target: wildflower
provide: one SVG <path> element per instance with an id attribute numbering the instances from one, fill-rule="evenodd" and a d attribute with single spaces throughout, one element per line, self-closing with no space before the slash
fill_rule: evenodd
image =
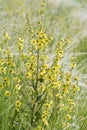
<path id="1" fill-rule="evenodd" d="M 50 109 L 51 106 L 50 103 L 46 103 L 45 105 L 47 109 Z"/>
<path id="2" fill-rule="evenodd" d="M 13 56 L 13 55 L 10 51 L 8 54 L 8 57 L 12 58 Z"/>
<path id="3" fill-rule="evenodd" d="M 76 90 L 78 90 L 79 92 L 80 88 L 76 85 L 73 85 L 73 89 Z"/>
<path id="4" fill-rule="evenodd" d="M 21 88 L 21 87 L 18 83 L 15 87 L 16 90 L 20 90 Z"/>
<path id="5" fill-rule="evenodd" d="M 68 99 L 68 103 L 72 104 L 72 99 Z"/>
<path id="6" fill-rule="evenodd" d="M 26 68 L 29 68 L 30 67 L 30 63 L 26 63 Z"/>
<path id="7" fill-rule="evenodd" d="M 19 42 L 22 43 L 24 42 L 24 39 L 23 38 L 19 38 Z"/>
<path id="8" fill-rule="evenodd" d="M 69 82 L 70 82 L 70 77 L 66 77 L 66 81 Z"/>
<path id="9" fill-rule="evenodd" d="M 42 113 L 47 117 L 47 116 L 49 113 L 47 110 Z"/>
<path id="10" fill-rule="evenodd" d="M 46 120 L 46 116 L 44 115 L 42 115 L 42 120 L 44 124 L 44 125 L 48 126 L 48 121 Z"/>
<path id="11" fill-rule="evenodd" d="M 7 39 L 8 40 L 12 39 L 11 38 L 8 34 L 9 33 L 5 32 L 4 35 Z"/>
<path id="12" fill-rule="evenodd" d="M 78 81 L 79 77 L 77 75 L 74 79 L 77 81 Z"/>
<path id="13" fill-rule="evenodd" d="M 5 96 L 9 97 L 11 93 L 9 93 L 11 92 L 6 90 L 5 92 Z"/>
<path id="14" fill-rule="evenodd" d="M 32 45 L 36 45 L 37 43 L 38 42 L 34 39 L 33 39 L 30 41 Z"/>
<path id="15" fill-rule="evenodd" d="M 65 117 L 69 120 L 71 119 L 71 116 L 69 114 Z"/>
<path id="16" fill-rule="evenodd" d="M 23 61 L 25 58 L 27 58 L 27 55 L 23 53 L 20 55 L 20 56 Z"/>
<path id="17" fill-rule="evenodd" d="M 48 121 L 46 120 L 44 120 L 44 125 L 48 126 Z"/>
<path id="18" fill-rule="evenodd" d="M 73 101 L 71 105 L 73 106 L 71 107 L 73 107 L 77 106 L 76 105 Z"/>
<path id="19" fill-rule="evenodd" d="M 23 44 L 19 44 L 19 51 L 22 51 L 24 46 Z"/>
<path id="20" fill-rule="evenodd" d="M 44 69 L 43 71 L 40 72 L 40 77 L 43 77 L 45 73 Z"/>
<path id="21" fill-rule="evenodd" d="M 6 68 L 2 67 L 1 66 L 0 71 L 4 74 L 6 74 Z"/>
<path id="22" fill-rule="evenodd" d="M 20 107 L 22 103 L 21 103 L 18 99 L 15 103 L 16 108 L 19 108 Z"/>
<path id="23" fill-rule="evenodd" d="M 32 62 L 36 60 L 36 58 L 33 54 L 31 57 L 31 60 Z"/>
<path id="24" fill-rule="evenodd" d="M 65 93 L 69 93 L 68 89 L 67 88 L 63 88 L 63 92 Z"/>
<path id="25" fill-rule="evenodd" d="M 63 51 L 61 49 L 58 53 L 59 58 L 62 58 L 63 56 Z"/>
<path id="26" fill-rule="evenodd" d="M 44 115 L 42 115 L 42 121 L 46 120 L 46 116 Z"/>
<path id="27" fill-rule="evenodd" d="M 10 73 L 14 74 L 14 70 L 12 69 L 10 69 Z"/>
<path id="28" fill-rule="evenodd" d="M 12 62 L 12 61 L 8 59 L 6 62 L 7 65 L 11 67 L 13 63 Z"/>
<path id="29" fill-rule="evenodd" d="M 56 97 L 60 99 L 62 99 L 62 98 L 61 94 L 57 93 L 59 94 L 56 94 Z"/>
<path id="30" fill-rule="evenodd" d="M 75 62 L 71 62 L 71 66 L 73 70 L 76 66 L 76 63 Z"/>
<path id="31" fill-rule="evenodd" d="M 32 76 L 30 72 L 27 72 L 26 75 L 27 78 L 31 78 Z"/>
<path id="32" fill-rule="evenodd" d="M 20 110 L 17 106 L 15 109 L 16 112 L 19 112 Z"/>
<path id="33" fill-rule="evenodd" d="M 2 59 L 0 59 L 0 65 L 2 65 L 6 62 L 5 61 L 2 57 Z"/>
<path id="34" fill-rule="evenodd" d="M 4 82 L 7 82 L 8 80 L 8 78 L 4 78 Z"/>
<path id="35" fill-rule="evenodd" d="M 4 81 L 5 85 L 10 85 L 10 79 L 8 78 L 4 78 Z"/>

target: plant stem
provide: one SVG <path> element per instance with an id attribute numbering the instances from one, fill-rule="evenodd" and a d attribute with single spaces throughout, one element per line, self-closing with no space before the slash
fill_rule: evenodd
<path id="1" fill-rule="evenodd" d="M 39 67 L 39 50 L 38 48 L 37 55 L 37 69 L 36 76 L 36 80 L 35 91 L 38 85 L 38 79 Z"/>

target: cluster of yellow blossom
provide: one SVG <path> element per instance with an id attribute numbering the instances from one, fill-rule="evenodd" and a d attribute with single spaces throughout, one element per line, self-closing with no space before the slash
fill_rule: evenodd
<path id="1" fill-rule="evenodd" d="M 15 47 L 19 48 L 18 49 L 18 53 L 17 57 L 12 53 L 10 47 L 6 46 L 5 50 L 0 52 L 4 56 L 0 58 L 0 74 L 2 81 L 0 81 L 0 88 L 6 97 L 8 98 L 11 96 L 16 96 L 15 100 L 14 98 L 12 99 L 15 103 L 15 109 L 18 113 L 21 110 L 20 107 L 23 107 L 24 111 L 26 111 L 25 104 L 26 101 L 28 105 L 29 104 L 31 123 L 31 127 L 37 126 L 35 127 L 38 129 L 43 127 L 43 129 L 48 126 L 51 119 L 55 117 L 55 113 L 56 113 L 57 117 L 59 113 L 63 112 L 64 114 L 62 118 L 61 124 L 65 124 L 63 125 L 65 128 L 65 125 L 69 124 L 72 119 L 72 115 L 75 107 L 76 105 L 74 101 L 73 97 L 79 88 L 78 85 L 78 76 L 73 77 L 72 72 L 76 65 L 74 57 L 72 57 L 70 63 L 71 67 L 69 71 L 65 73 L 63 70 L 63 67 L 60 62 L 64 55 L 64 42 L 66 45 L 66 41 L 62 39 L 57 43 L 56 48 L 55 55 L 51 65 L 50 66 L 48 62 L 49 58 L 47 51 L 49 44 L 53 39 L 44 31 L 42 24 L 41 25 L 38 29 L 39 30 L 36 36 L 32 38 L 31 37 L 29 45 L 30 49 L 29 48 L 27 52 L 24 52 L 25 44 L 24 45 L 24 40 L 23 38 L 19 38 L 17 43 Z M 24 106 L 22 106 L 22 98 Z"/>
<path id="2" fill-rule="evenodd" d="M 50 64 L 47 62 L 51 60 L 51 59 L 48 55 L 48 51 L 49 45 L 52 41 L 53 44 L 53 38 L 47 32 L 46 28 L 43 23 L 42 20 L 43 13 L 45 8 L 45 2 L 43 2 L 40 10 L 41 18 L 37 21 L 38 27 L 34 31 L 31 26 L 30 29 L 30 39 L 26 45 L 25 42 L 27 40 L 20 37 L 15 44 L 13 49 L 16 48 L 15 53 L 17 53 L 17 57 L 12 51 L 10 46 L 9 48 L 9 40 L 11 39 L 7 32 L 6 34 L 5 32 L 6 45 L 5 49 L 0 49 L 0 94 L 6 104 L 7 100 L 10 104 L 12 103 L 11 111 L 12 111 L 16 110 L 18 115 L 19 112 L 22 113 L 17 116 L 24 116 L 23 120 L 20 117 L 20 119 L 24 126 L 25 120 L 27 120 L 26 124 L 30 124 L 30 129 L 41 130 L 45 130 L 45 128 L 49 126 L 50 120 L 52 120 L 55 126 L 56 122 L 55 119 L 60 122 L 61 128 L 62 130 L 65 126 L 69 125 L 72 120 L 73 116 L 74 109 L 76 105 L 74 101 L 74 97 L 78 90 L 79 90 L 78 83 L 78 76 L 74 77 L 72 73 L 76 66 L 76 63 L 74 57 L 71 58 L 70 65 L 70 69 L 68 72 L 64 72 L 63 67 L 64 66 L 60 63 L 64 55 L 64 47 L 71 42 L 70 39 L 66 38 L 61 38 L 56 44 L 54 57 Z M 27 44 L 28 46 L 27 51 L 25 50 L 26 46 Z M 62 115 L 62 119 L 61 121 L 61 117 Z M 5 95 L 6 98 L 4 98 Z"/>

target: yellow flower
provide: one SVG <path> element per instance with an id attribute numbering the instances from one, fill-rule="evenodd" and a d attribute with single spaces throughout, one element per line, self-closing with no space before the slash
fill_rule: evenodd
<path id="1" fill-rule="evenodd" d="M 63 88 L 63 92 L 65 93 L 69 93 L 68 89 L 67 88 Z"/>
<path id="2" fill-rule="evenodd" d="M 5 96 L 9 97 L 11 93 L 9 93 L 11 92 L 6 90 L 5 92 Z"/>
<path id="3" fill-rule="evenodd" d="M 10 73 L 14 74 L 14 70 L 12 69 L 10 69 Z"/>
<path id="4" fill-rule="evenodd" d="M 6 62 L 5 61 L 4 59 L 0 59 L 0 65 L 2 65 Z"/>
<path id="5" fill-rule="evenodd" d="M 73 70 L 76 66 L 76 63 L 75 62 L 71 62 L 71 66 Z"/>
<path id="6" fill-rule="evenodd" d="M 76 90 L 78 90 L 79 92 L 80 88 L 76 85 L 73 85 L 73 89 Z"/>
<path id="7" fill-rule="evenodd" d="M 59 94 L 56 94 L 56 97 L 60 99 L 62 99 L 62 98 L 61 94 L 57 93 Z"/>
<path id="8" fill-rule="evenodd" d="M 71 119 L 71 116 L 69 114 L 65 117 L 69 120 Z"/>
<path id="9" fill-rule="evenodd" d="M 58 52 L 59 59 L 60 58 L 62 58 L 64 53 L 63 50 L 60 49 Z"/>
<path id="10" fill-rule="evenodd" d="M 32 42 L 30 43 L 34 45 L 37 44 L 37 41 L 34 39 L 33 39 L 29 42 Z"/>
<path id="11" fill-rule="evenodd" d="M 20 107 L 22 103 L 21 103 L 18 99 L 15 103 L 16 108 Z"/>
<path id="12" fill-rule="evenodd" d="M 10 85 L 10 79 L 8 78 L 4 78 L 4 82 L 6 85 Z"/>
<path id="13" fill-rule="evenodd" d="M 12 39 L 11 38 L 8 34 L 9 33 L 5 32 L 4 35 L 7 39 L 8 40 Z"/>
<path id="14" fill-rule="evenodd" d="M 79 77 L 77 76 L 76 75 L 75 80 L 78 81 Z"/>
<path id="15" fill-rule="evenodd" d="M 17 113 L 18 111 L 19 113 L 20 109 L 16 107 L 15 110 Z"/>
<path id="16" fill-rule="evenodd" d="M 46 119 L 46 115 L 42 115 L 42 120 L 44 124 L 44 125 L 48 126 L 48 121 Z"/>
<path id="17" fill-rule="evenodd" d="M 21 88 L 21 87 L 18 83 L 15 87 L 16 90 L 20 90 Z"/>
<path id="18" fill-rule="evenodd" d="M 76 105 L 73 101 L 71 105 L 74 107 L 76 106 Z"/>
<path id="19" fill-rule="evenodd" d="M 30 72 L 27 72 L 26 75 L 27 78 L 31 78 L 32 76 Z"/>
<path id="20" fill-rule="evenodd" d="M 48 121 L 46 120 L 44 120 L 44 125 L 48 126 Z"/>
<path id="21" fill-rule="evenodd" d="M 40 77 L 43 77 L 45 75 L 45 71 L 43 70 L 44 71 L 40 72 Z"/>
<path id="22" fill-rule="evenodd" d="M 47 109 L 50 109 L 51 106 L 50 103 L 46 103 L 45 105 Z"/>
<path id="23" fill-rule="evenodd" d="M 24 42 L 24 39 L 23 38 L 19 38 L 19 42 L 22 43 Z"/>
<path id="24" fill-rule="evenodd" d="M 46 115 L 46 118 L 49 112 L 47 110 L 43 112 L 44 114 L 45 117 Z"/>
<path id="25" fill-rule="evenodd" d="M 26 68 L 29 68 L 30 67 L 30 63 L 26 63 Z"/>
<path id="26" fill-rule="evenodd" d="M 68 99 L 68 103 L 71 104 L 72 104 L 72 99 Z"/>
<path id="27" fill-rule="evenodd" d="M 20 56 L 22 60 L 28 57 L 27 56 L 27 55 L 23 53 L 20 55 Z"/>
<path id="28" fill-rule="evenodd" d="M 0 71 L 4 74 L 6 74 L 6 68 L 2 67 L 1 69 L 0 67 Z"/>
<path id="29" fill-rule="evenodd" d="M 22 51 L 24 46 L 23 44 L 19 44 L 19 51 Z"/>
<path id="30" fill-rule="evenodd" d="M 46 116 L 44 115 L 42 115 L 42 121 L 46 120 Z"/>

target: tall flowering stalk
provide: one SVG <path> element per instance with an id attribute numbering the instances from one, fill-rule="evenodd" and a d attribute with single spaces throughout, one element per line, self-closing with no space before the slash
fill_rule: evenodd
<path id="1" fill-rule="evenodd" d="M 63 66 L 61 63 L 61 61 L 64 55 L 64 48 L 68 43 L 69 45 L 70 41 L 67 37 L 58 39 L 60 40 L 55 44 L 55 54 L 52 60 L 51 59 L 48 53 L 49 48 L 49 44 L 54 42 L 54 39 L 48 33 L 46 26 L 43 23 L 43 14 L 45 10 L 45 2 L 43 2 L 41 6 L 40 13 L 40 18 L 37 22 L 37 30 L 36 28 L 34 29 L 30 23 L 30 21 L 27 16 L 28 25 L 29 25 L 30 40 L 26 44 L 25 39 L 21 38 L 17 39 L 17 40 L 12 51 L 9 45 L 10 36 L 9 36 L 7 32 L 4 37 L 6 38 L 5 42 L 8 43 L 4 51 L 1 48 L 0 55 L 0 94 L 2 102 L 2 110 L 3 108 L 2 116 L 3 120 L 0 124 L 1 129 L 3 128 L 4 130 L 4 126 L 1 125 L 3 121 L 6 125 L 7 129 L 14 130 L 24 129 L 29 130 L 27 129 L 34 130 L 44 130 L 53 128 L 55 126 L 60 130 L 65 128 L 69 128 L 69 127 L 73 120 L 73 115 L 75 112 L 75 96 L 77 92 L 78 89 L 79 91 L 78 82 L 78 77 L 73 75 L 73 71 L 76 66 L 74 57 L 71 58 L 70 64 L 70 68 L 71 69 L 66 72 L 64 72 Z M 27 44 L 28 46 L 27 51 L 26 48 Z M 10 114 L 7 115 L 8 110 Z M 5 111 L 5 108 L 7 108 L 7 111 Z M 15 49 L 15 55 L 14 53 L 13 49 L 14 51 Z M 51 62 L 50 64 L 48 63 Z M 7 119 L 6 121 L 4 120 Z"/>

